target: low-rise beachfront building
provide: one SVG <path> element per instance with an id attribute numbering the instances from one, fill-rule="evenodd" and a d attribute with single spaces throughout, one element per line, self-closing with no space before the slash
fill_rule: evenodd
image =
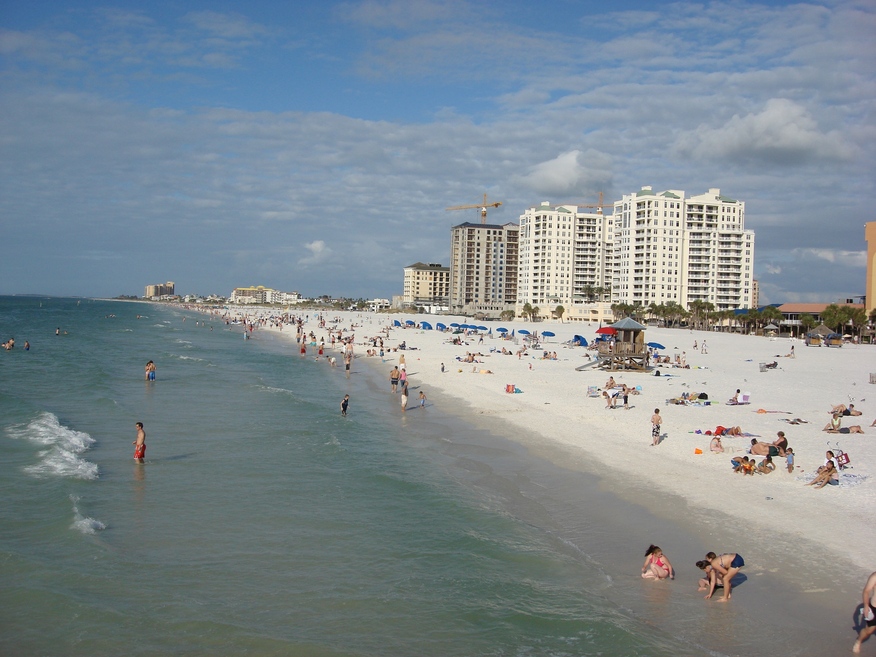
<path id="1" fill-rule="evenodd" d="M 284 292 L 262 286 L 256 286 L 252 287 L 240 287 L 234 289 L 230 298 L 232 304 L 291 304 L 298 303 L 302 300 L 301 295 L 297 292 Z"/>
<path id="2" fill-rule="evenodd" d="M 538 307 L 540 316 L 550 317 L 558 305 L 564 308 L 563 318 L 573 321 L 612 321 L 609 299 L 613 269 L 614 218 L 610 215 L 604 215 L 599 207 L 596 213 L 572 204 L 553 205 L 547 200 L 539 205 L 527 208 L 520 217 L 520 236 L 516 314 L 521 315 L 525 306 Z"/>
<path id="3" fill-rule="evenodd" d="M 440 312 L 448 310 L 450 291 L 450 267 L 439 264 L 425 264 L 420 261 L 404 268 L 403 293 L 401 303 L 402 308 L 419 307 L 426 308 L 428 312 Z"/>
<path id="4" fill-rule="evenodd" d="M 451 228 L 451 247 L 449 300 L 450 312 L 454 314 L 469 315 L 480 313 L 487 317 L 498 317 L 506 310 L 513 311 L 517 296 L 518 270 L 518 244 L 519 226 L 512 223 L 503 225 L 466 223 Z"/>
<path id="5" fill-rule="evenodd" d="M 674 302 L 686 308 L 694 301 L 711 302 L 717 311 L 753 307 L 753 271 L 755 236 L 753 231 L 744 229 L 745 203 L 722 195 L 716 187 L 701 195 L 687 197 L 681 189 L 654 192 L 649 185 L 614 202 L 614 274 L 611 287 L 613 302 L 644 305 Z"/>

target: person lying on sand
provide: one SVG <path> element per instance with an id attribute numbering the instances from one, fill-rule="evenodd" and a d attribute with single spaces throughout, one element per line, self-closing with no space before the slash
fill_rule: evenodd
<path id="1" fill-rule="evenodd" d="M 864 433 L 860 425 L 852 425 L 848 427 L 841 427 L 842 414 L 837 411 L 832 417 L 828 424 L 823 429 L 823 431 L 833 434 L 862 434 Z"/>
<path id="2" fill-rule="evenodd" d="M 755 437 L 751 441 L 750 453 L 754 455 L 763 456 L 780 456 L 778 446 L 758 441 Z"/>

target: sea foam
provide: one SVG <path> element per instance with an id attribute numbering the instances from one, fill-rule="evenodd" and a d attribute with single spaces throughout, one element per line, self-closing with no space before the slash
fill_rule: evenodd
<path id="1" fill-rule="evenodd" d="M 98 466 L 81 457 L 95 441 L 89 434 L 61 425 L 57 417 L 51 413 L 44 412 L 28 424 L 13 425 L 6 431 L 12 439 L 23 439 L 47 448 L 38 453 L 40 459 L 38 463 L 24 468 L 25 472 L 38 477 L 58 476 L 82 479 L 98 479 Z"/>
<path id="2" fill-rule="evenodd" d="M 70 528 L 78 531 L 84 534 L 94 534 L 98 531 L 104 530 L 107 526 L 102 522 L 90 517 L 83 517 L 78 507 L 78 502 L 80 498 L 78 496 L 70 495 L 70 498 L 73 505 L 73 521 Z"/>

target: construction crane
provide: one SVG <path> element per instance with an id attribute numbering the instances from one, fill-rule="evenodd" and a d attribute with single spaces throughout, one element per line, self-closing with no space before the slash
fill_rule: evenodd
<path id="1" fill-rule="evenodd" d="M 482 224 L 486 224 L 487 212 L 487 207 L 497 208 L 502 205 L 502 202 L 487 203 L 487 194 L 484 194 L 483 203 L 481 204 L 455 206 L 446 208 L 446 211 L 451 211 L 471 209 L 480 209 L 481 219 Z"/>
<path id="2" fill-rule="evenodd" d="M 569 203 L 557 204 L 560 205 L 571 205 L 576 206 L 580 208 L 594 208 L 597 210 L 597 214 L 602 215 L 603 213 L 603 208 L 612 208 L 615 206 L 612 204 L 603 204 L 603 192 L 599 192 L 599 203 L 597 204 L 581 205 L 577 203 Z"/>

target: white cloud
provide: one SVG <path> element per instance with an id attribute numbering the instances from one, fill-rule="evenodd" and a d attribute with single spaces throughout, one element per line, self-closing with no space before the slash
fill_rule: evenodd
<path id="1" fill-rule="evenodd" d="M 299 267 L 308 267 L 325 262 L 332 252 L 330 248 L 328 248 L 323 240 L 316 240 L 303 245 L 310 253 L 310 255 L 299 259 L 298 262 Z"/>
<path id="2" fill-rule="evenodd" d="M 551 195 L 574 194 L 582 197 L 604 189 L 610 185 L 611 177 L 611 158 L 605 154 L 591 150 L 586 151 L 572 150 L 547 161 L 541 162 L 531 167 L 528 174 L 518 177 L 519 183 L 540 194 Z"/>
<path id="3" fill-rule="evenodd" d="M 806 108 L 791 100 L 774 98 L 767 101 L 763 111 L 742 116 L 736 114 L 723 125 L 715 128 L 703 124 L 691 133 L 683 134 L 678 141 L 678 150 L 682 153 L 688 153 L 699 159 L 725 158 L 736 161 L 762 161 L 774 164 L 801 164 L 814 160 L 848 161 L 854 158 L 857 150 L 847 142 L 838 130 L 822 131 Z"/>
<path id="4" fill-rule="evenodd" d="M 849 267 L 866 267 L 867 251 L 851 251 L 838 249 L 818 248 L 811 249 L 794 249 L 795 256 L 804 260 L 813 258 L 817 258 L 832 263 L 840 263 Z"/>

